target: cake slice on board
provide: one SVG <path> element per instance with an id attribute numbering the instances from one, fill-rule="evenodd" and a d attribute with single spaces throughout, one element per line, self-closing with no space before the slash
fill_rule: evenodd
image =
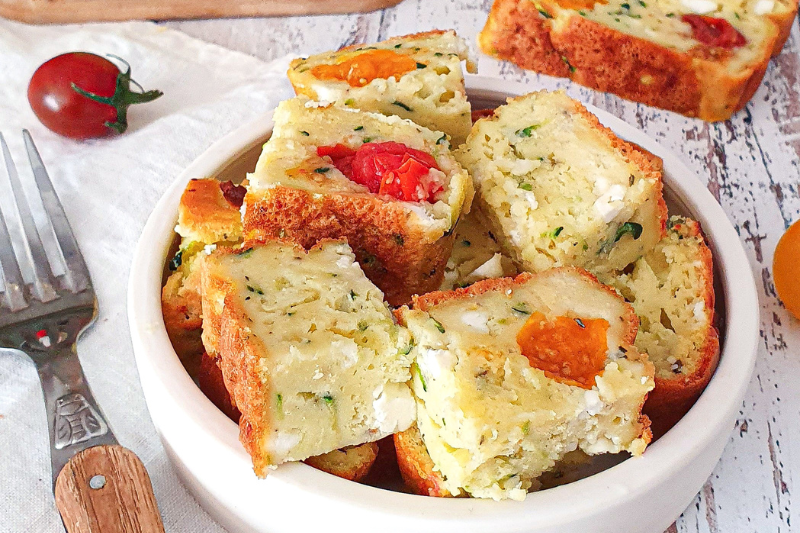
<path id="1" fill-rule="evenodd" d="M 748 102 L 760 84 L 771 56 L 777 55 L 783 46 L 797 12 L 797 0 L 608 0 L 495 0 L 485 27 L 479 36 L 479 46 L 486 53 L 548 75 L 564 77 L 596 90 L 614 93 L 624 98 L 710 121 L 726 120 Z"/>

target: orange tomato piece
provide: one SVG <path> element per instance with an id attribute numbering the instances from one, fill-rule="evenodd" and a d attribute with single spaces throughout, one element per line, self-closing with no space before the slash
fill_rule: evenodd
<path id="1" fill-rule="evenodd" d="M 604 368 L 608 350 L 607 341 L 608 322 L 603 319 L 584 319 L 561 316 L 550 322 L 541 312 L 536 312 L 531 315 L 518 333 L 516 339 L 524 355 L 529 361 L 532 367 L 542 370 L 546 376 L 561 383 L 578 386 L 590 390 L 595 383 L 595 377 L 601 374 Z"/>
<path id="2" fill-rule="evenodd" d="M 780 240 L 775 250 L 773 261 L 773 278 L 776 290 L 786 309 L 797 318 L 800 319 L 800 220 L 797 220 L 785 233 Z"/>
<path id="3" fill-rule="evenodd" d="M 345 81 L 352 87 L 364 87 L 376 79 L 385 79 L 393 76 L 399 77 L 408 72 L 417 69 L 417 62 L 409 56 L 390 50 L 371 50 L 359 53 L 355 57 L 350 57 L 335 65 L 317 65 L 311 69 L 311 74 L 322 81 L 331 79 Z"/>

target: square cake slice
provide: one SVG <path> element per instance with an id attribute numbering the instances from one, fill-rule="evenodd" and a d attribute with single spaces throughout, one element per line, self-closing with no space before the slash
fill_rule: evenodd
<path id="1" fill-rule="evenodd" d="M 417 400 L 417 424 L 428 452 L 443 481 L 437 491 L 498 499 L 524 499 L 526 491 L 537 488 L 536 479 L 568 453 L 578 449 L 591 455 L 627 451 L 638 456 L 650 441 L 649 420 L 640 411 L 648 393 L 653 387 L 654 366 L 632 346 L 638 322 L 631 306 L 588 273 L 580 269 L 560 268 L 534 275 L 525 273 L 517 277 L 479 281 L 468 288 L 416 297 L 412 309 L 404 307 L 396 312 L 413 336 L 412 386 Z"/>
<path id="2" fill-rule="evenodd" d="M 454 31 L 434 31 L 393 38 L 374 44 L 352 45 L 335 52 L 328 52 L 293 61 L 287 74 L 297 93 L 319 100 L 353 108 L 406 118 L 433 130 L 441 130 L 450 136 L 455 146 L 463 143 L 469 133 L 471 108 L 466 96 L 461 62 L 466 60 L 468 70 L 474 72 L 466 44 Z"/>
<path id="3" fill-rule="evenodd" d="M 210 353 L 216 353 L 225 384 L 240 412 L 240 440 L 252 457 L 256 474 L 266 476 L 268 469 L 287 461 L 298 461 L 348 446 L 374 441 L 410 426 L 415 416 L 414 401 L 409 388 L 410 342 L 408 332 L 396 324 L 380 290 L 365 277 L 348 245 L 342 242 L 323 241 L 307 252 L 292 244 L 275 241 L 242 249 L 219 249 L 206 258 L 203 265 L 204 340 Z"/>
<path id="4" fill-rule="evenodd" d="M 698 222 L 678 215 L 669 219 L 667 235 L 650 251 L 624 271 L 601 275 L 600 280 L 616 288 L 633 307 L 641 322 L 635 343 L 638 349 L 647 353 L 656 368 L 655 389 L 650 395 L 644 409 L 652 420 L 654 434 L 659 437 L 686 414 L 710 381 L 719 360 L 719 337 L 715 322 L 712 254 L 706 244 Z"/>
<path id="5" fill-rule="evenodd" d="M 477 201 L 504 249 L 527 271 L 540 271 L 557 266 L 578 266 L 595 272 L 622 269 L 652 248 L 664 234 L 667 211 L 662 195 L 661 173 L 647 153 L 619 138 L 583 106 L 563 93 L 542 91 L 507 100 L 507 104 L 496 109 L 493 116 L 477 121 L 467 141 L 456 154 L 474 180 Z"/>
<path id="6" fill-rule="evenodd" d="M 279 104 L 274 116 L 274 131 L 249 179 L 249 189 L 244 201 L 244 240 L 261 241 L 273 238 L 287 238 L 307 248 L 324 238 L 347 240 L 366 274 L 385 294 L 389 304 L 400 305 L 410 302 L 411 296 L 437 289 L 443 279 L 444 269 L 452 248 L 454 226 L 463 213 L 469 210 L 473 195 L 472 180 L 451 154 L 446 136 L 395 116 L 390 117 L 334 106 L 320 106 L 304 97 L 297 97 Z"/>

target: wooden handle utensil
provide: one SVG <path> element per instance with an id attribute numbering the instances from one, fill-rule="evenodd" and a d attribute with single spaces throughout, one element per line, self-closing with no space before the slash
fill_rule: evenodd
<path id="1" fill-rule="evenodd" d="M 56 505 L 61 515 L 68 533 L 149 533 L 164 532 L 164 527 L 158 509 L 148 473 L 141 461 L 132 451 L 117 445 L 99 445 L 84 450 L 72 457 L 57 477 L 55 488 Z"/>

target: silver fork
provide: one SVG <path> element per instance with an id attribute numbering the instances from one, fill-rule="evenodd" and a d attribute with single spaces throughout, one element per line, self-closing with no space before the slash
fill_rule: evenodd
<path id="1" fill-rule="evenodd" d="M 6 142 L 0 133 L 0 141 L 18 217 L 16 226 L 9 223 L 11 214 L 0 211 L 0 271 L 5 289 L 0 296 L 0 348 L 21 351 L 32 359 L 37 369 L 45 400 L 51 449 L 52 474 L 56 505 L 69 532 L 164 531 L 147 471 L 135 454 L 119 445 L 88 386 L 76 352 L 77 339 L 96 318 L 96 300 L 89 273 L 60 202 L 39 154 L 28 131 L 23 129 L 23 136 L 35 181 L 40 194 L 45 213 L 51 224 L 65 271 L 63 275 L 54 275 L 45 251 L 46 232 L 37 226 Z M 33 270 L 33 282 L 25 283 L 8 226 L 22 228 L 16 252 L 25 255 Z"/>

